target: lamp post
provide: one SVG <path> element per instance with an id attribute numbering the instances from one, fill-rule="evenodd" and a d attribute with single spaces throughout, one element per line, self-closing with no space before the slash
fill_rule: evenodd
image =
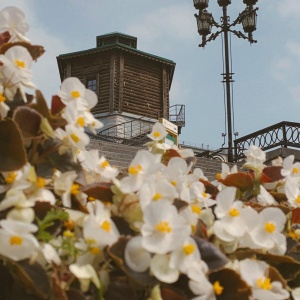
<path id="1" fill-rule="evenodd" d="M 198 47 L 204 47 L 209 42 L 215 40 L 222 32 L 224 37 L 225 74 L 223 72 L 223 82 L 225 82 L 226 88 L 226 105 L 227 119 L 228 141 L 228 162 L 234 162 L 232 132 L 232 116 L 230 83 L 233 82 L 232 77 L 232 73 L 230 72 L 229 49 L 228 35 L 230 31 L 239 38 L 243 38 L 247 40 L 251 43 L 257 43 L 253 38 L 252 34 L 256 29 L 256 22 L 257 16 L 256 11 L 259 9 L 253 7 L 257 2 L 259 0 L 242 0 L 246 6 L 245 10 L 231 23 L 227 13 L 227 7 L 231 4 L 231 0 L 216 0 L 221 8 L 223 13 L 220 24 L 215 21 L 211 13 L 207 12 L 207 9 L 209 4 L 209 0 L 194 0 L 194 6 L 199 12 L 195 15 L 197 22 L 198 32 L 202 37 L 202 42 Z M 248 35 L 246 35 L 240 31 L 232 29 L 238 24 L 242 24 L 244 32 Z M 211 33 L 213 27 L 217 28 L 217 32 Z"/>

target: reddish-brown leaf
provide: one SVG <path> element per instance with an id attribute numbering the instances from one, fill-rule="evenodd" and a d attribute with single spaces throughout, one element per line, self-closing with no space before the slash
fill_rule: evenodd
<path id="1" fill-rule="evenodd" d="M 56 115 L 62 111 L 62 110 L 65 106 L 66 105 L 62 102 L 60 97 L 56 95 L 54 95 L 53 97 L 52 95 L 51 109 L 51 113 L 52 115 Z"/>
<path id="2" fill-rule="evenodd" d="M 36 137 L 42 135 L 42 134 L 40 130 L 41 121 L 42 119 L 40 114 L 35 110 L 31 108 L 24 106 L 20 107 L 18 107 L 15 111 L 13 117 L 14 121 L 18 124 L 23 136 L 23 138 L 31 138 Z"/>
<path id="3" fill-rule="evenodd" d="M 188 300 L 188 298 L 179 291 L 176 291 L 170 288 L 164 287 L 163 286 L 160 290 L 161 296 L 163 300 Z"/>
<path id="4" fill-rule="evenodd" d="M 291 212 L 292 214 L 291 221 L 291 225 L 296 224 L 300 224 L 300 208 L 294 208 L 294 210 L 293 208 Z"/>
<path id="5" fill-rule="evenodd" d="M 248 299 L 251 294 L 251 289 L 241 277 L 238 273 L 231 269 L 226 269 L 226 268 L 209 274 L 209 279 L 212 284 L 218 281 L 223 290 L 220 295 L 216 295 L 218 300 L 244 300 Z"/>
<path id="6" fill-rule="evenodd" d="M 19 169 L 25 165 L 27 161 L 25 150 L 22 139 L 22 135 L 18 126 L 13 120 L 9 119 L 5 120 L 0 120 L 0 141 L 1 139 L 0 148 L 0 171 L 14 171 Z"/>
<path id="7" fill-rule="evenodd" d="M 103 202 L 112 202 L 113 192 L 112 194 L 111 187 L 112 183 L 107 183 L 101 182 L 103 183 L 98 183 L 86 186 L 82 189 L 83 192 L 89 196 L 87 197 L 93 197 L 91 198 L 97 199 Z"/>
<path id="8" fill-rule="evenodd" d="M 220 182 L 227 186 L 232 186 L 237 188 L 243 191 L 253 188 L 253 184 L 254 184 L 253 178 L 250 174 L 243 172 L 239 172 L 237 173 L 230 174 L 224 179 L 219 179 Z"/>
<path id="9" fill-rule="evenodd" d="M 32 57 L 32 59 L 36 61 L 45 51 L 43 46 L 35 45 L 29 44 L 31 43 L 21 42 L 15 42 L 13 43 L 7 43 L 3 45 L 0 49 L 0 54 L 5 54 L 6 51 L 12 47 L 17 46 L 21 46 L 27 49 L 30 54 Z"/>
<path id="10" fill-rule="evenodd" d="M 64 127 L 67 123 L 67 122 L 64 118 L 60 117 L 56 117 L 52 116 L 48 107 L 45 99 L 41 91 L 37 90 L 36 91 L 36 104 L 33 104 L 32 107 L 40 113 L 43 117 L 47 118 L 48 121 L 54 130 L 59 127 Z"/>
<path id="11" fill-rule="evenodd" d="M 264 168 L 262 172 L 261 182 L 263 183 L 267 183 L 274 182 L 280 180 L 284 178 L 281 174 L 281 171 L 282 167 L 280 166 L 268 166 Z"/>
<path id="12" fill-rule="evenodd" d="M 1 46 L 6 43 L 8 42 L 11 37 L 10 33 L 7 31 L 0 33 L 0 46 Z"/>

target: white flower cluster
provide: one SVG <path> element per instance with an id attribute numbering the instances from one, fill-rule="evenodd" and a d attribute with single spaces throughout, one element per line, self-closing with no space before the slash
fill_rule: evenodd
<path id="1" fill-rule="evenodd" d="M 265 166 L 265 152 L 253 145 L 245 152 L 246 162 L 243 167 L 247 172 L 239 172 L 236 165 L 231 168 L 223 162 L 221 173 L 210 183 L 200 168 L 194 168 L 194 155 L 192 151 L 166 145 L 163 141 L 167 134 L 165 127 L 157 122 L 148 136 L 152 141 L 147 144 L 149 149 L 138 151 L 126 171 L 120 172 L 95 150 L 85 150 L 90 140 L 85 130 L 94 133 L 104 125 L 89 112 L 97 104 L 97 96 L 89 90 L 76 78 L 67 78 L 63 82 L 55 100 L 59 108 L 54 117 L 64 122 L 54 127 L 44 118 L 37 137 L 29 141 L 24 137 L 24 148 L 28 156 L 27 161 L 21 169 L 1 171 L 0 187 L 0 262 L 7 261 L 16 264 L 21 262 L 38 263 L 56 283 L 50 298 L 55 300 L 57 289 L 61 296 L 77 286 L 72 282 L 77 279 L 82 295 L 89 295 L 94 287 L 98 292 L 98 299 L 104 299 L 119 284 L 113 285 L 123 273 L 129 288 L 132 278 L 143 276 L 147 284 L 141 299 L 167 299 L 162 291 L 168 286 L 167 293 L 175 293 L 182 288 L 184 296 L 177 298 L 200 300 L 223 299 L 284 300 L 290 297 L 299 300 L 299 272 L 285 278 L 281 273 L 280 263 L 288 263 L 299 268 L 300 262 L 289 256 L 290 247 L 288 241 L 299 248 L 300 232 L 299 226 L 300 190 L 300 163 L 294 161 L 293 156 L 273 161 L 273 166 Z M 30 41 L 24 36 L 28 29 L 23 12 L 14 7 L 8 7 L 0 11 L 0 29 L 2 50 L 0 57 L 0 128 L 7 120 L 18 91 L 25 107 L 27 98 L 24 88 L 36 89 L 31 82 L 30 66 L 33 60 L 30 50 Z M 61 277 L 54 271 L 58 269 L 67 275 Z M 235 282 L 231 282 L 223 273 L 231 275 Z"/>

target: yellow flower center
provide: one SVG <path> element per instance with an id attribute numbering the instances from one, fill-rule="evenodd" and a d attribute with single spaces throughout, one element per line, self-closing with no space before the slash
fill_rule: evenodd
<path id="1" fill-rule="evenodd" d="M 111 228 L 111 225 L 109 221 L 105 220 L 101 225 L 101 228 L 107 232 L 110 232 Z"/>
<path id="2" fill-rule="evenodd" d="M 203 192 L 202 195 L 203 198 L 206 198 L 207 197 L 207 193 Z"/>
<path id="3" fill-rule="evenodd" d="M 78 195 L 80 193 L 79 188 L 80 187 L 79 184 L 72 184 L 71 188 L 70 193 L 74 195 Z"/>
<path id="4" fill-rule="evenodd" d="M 272 288 L 271 279 L 269 278 L 261 278 L 256 281 L 256 285 L 260 288 L 267 290 L 273 289 Z"/>
<path id="5" fill-rule="evenodd" d="M 9 241 L 10 243 L 10 245 L 14 246 L 18 246 L 22 245 L 23 241 L 23 238 L 19 236 L 11 236 Z"/>
<path id="6" fill-rule="evenodd" d="M 78 125 L 82 127 L 86 126 L 85 125 L 85 121 L 83 117 L 79 117 L 77 120 Z"/>
<path id="7" fill-rule="evenodd" d="M 70 238 L 74 237 L 74 233 L 69 230 L 65 230 L 63 233 L 64 237 Z"/>
<path id="8" fill-rule="evenodd" d="M 17 67 L 24 68 L 25 68 L 25 62 L 17 59 L 15 60 L 15 64 Z"/>
<path id="9" fill-rule="evenodd" d="M 80 91 L 75 90 L 71 92 L 71 96 L 74 98 L 79 98 L 81 96 L 79 92 Z"/>
<path id="10" fill-rule="evenodd" d="M 11 172 L 6 176 L 5 181 L 8 185 L 9 184 L 13 183 L 15 181 L 17 174 L 16 172 Z"/>
<path id="11" fill-rule="evenodd" d="M 198 205 L 192 204 L 191 207 L 192 212 L 198 215 L 200 215 L 201 211 L 201 209 Z"/>
<path id="12" fill-rule="evenodd" d="M 162 195 L 160 193 L 156 193 L 153 197 L 153 199 L 152 197 L 153 201 L 157 201 L 161 199 L 162 199 Z"/>
<path id="13" fill-rule="evenodd" d="M 85 240 L 87 244 L 96 244 L 96 240 L 94 239 L 88 238 Z"/>
<path id="14" fill-rule="evenodd" d="M 298 168 L 294 167 L 292 170 L 292 171 L 294 174 L 298 174 L 299 172 Z"/>
<path id="15" fill-rule="evenodd" d="M 177 181 L 172 181 L 171 184 L 176 187 L 177 185 Z"/>
<path id="16" fill-rule="evenodd" d="M 216 176 L 217 181 L 218 180 L 222 179 L 222 177 L 221 173 L 217 173 Z"/>
<path id="17" fill-rule="evenodd" d="M 0 93 L 0 103 L 3 102 L 7 101 L 6 100 L 6 99 L 2 93 Z"/>
<path id="18" fill-rule="evenodd" d="M 76 143 L 78 143 L 79 139 L 80 141 L 79 137 L 75 134 L 73 132 L 70 136 L 72 140 Z"/>
<path id="19" fill-rule="evenodd" d="M 101 167 L 104 168 L 108 167 L 109 166 L 109 162 L 106 160 L 105 160 L 101 163 Z"/>
<path id="20" fill-rule="evenodd" d="M 221 282 L 217 281 L 215 283 L 214 281 L 213 288 L 213 289 L 216 295 L 221 295 L 224 289 L 224 287 L 220 285 L 220 283 Z"/>
<path id="21" fill-rule="evenodd" d="M 240 215 L 239 210 L 235 208 L 233 208 L 229 211 L 229 215 L 232 217 L 236 217 Z"/>
<path id="22" fill-rule="evenodd" d="M 296 201 L 299 205 L 300 203 L 300 195 L 298 195 L 296 199 Z"/>
<path id="23" fill-rule="evenodd" d="M 138 166 L 130 166 L 128 172 L 130 175 L 135 175 L 139 174 L 142 169 L 142 166 L 140 165 L 136 165 Z"/>
<path id="24" fill-rule="evenodd" d="M 46 183 L 46 182 L 45 178 L 39 177 L 37 177 L 37 179 L 36 183 L 38 188 L 42 188 L 45 187 Z"/>
<path id="25" fill-rule="evenodd" d="M 101 251 L 99 247 L 93 247 L 89 249 L 89 252 L 94 255 L 96 255 L 100 253 Z"/>
<path id="26" fill-rule="evenodd" d="M 168 222 L 161 221 L 161 222 L 155 225 L 155 229 L 161 233 L 169 233 L 173 230 L 172 229 L 169 224 Z"/>
<path id="27" fill-rule="evenodd" d="M 273 233 L 275 231 L 276 227 L 273 223 L 269 222 L 266 222 L 264 227 L 267 232 L 269 233 Z"/>
<path id="28" fill-rule="evenodd" d="M 64 222 L 64 226 L 69 230 L 73 230 L 75 227 L 75 222 L 72 220 L 70 219 Z"/>
<path id="29" fill-rule="evenodd" d="M 195 249 L 195 245 L 191 244 L 188 244 L 183 246 L 183 250 L 186 256 L 187 254 L 187 256 L 193 253 Z"/>
<path id="30" fill-rule="evenodd" d="M 156 138 L 160 137 L 161 133 L 157 131 L 156 130 L 153 134 L 154 137 Z"/>
<path id="31" fill-rule="evenodd" d="M 195 233 L 197 228 L 196 229 L 196 225 L 192 224 L 191 227 L 192 234 L 193 233 Z"/>

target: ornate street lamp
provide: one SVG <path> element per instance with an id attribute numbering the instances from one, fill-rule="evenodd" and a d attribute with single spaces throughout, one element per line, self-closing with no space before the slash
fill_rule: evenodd
<path id="1" fill-rule="evenodd" d="M 229 50 L 228 33 L 230 32 L 240 38 L 243 38 L 247 40 L 251 43 L 257 43 L 252 37 L 252 33 L 256 30 L 256 22 L 257 16 L 256 12 L 259 8 L 252 8 L 259 0 L 242 0 L 247 6 L 245 10 L 241 13 L 239 15 L 236 20 L 229 24 L 230 20 L 227 14 L 227 6 L 231 4 L 231 0 L 217 0 L 220 7 L 222 7 L 223 14 L 220 24 L 215 21 L 211 13 L 207 12 L 206 8 L 208 7 L 209 0 L 194 0 L 194 7 L 200 11 L 195 15 L 197 22 L 198 32 L 202 37 L 202 42 L 198 47 L 204 47 L 209 42 L 216 39 L 222 32 L 224 40 L 225 73 L 223 73 L 223 81 L 226 85 L 226 109 L 228 133 L 228 162 L 234 162 L 233 147 L 233 141 L 231 109 L 231 100 L 230 83 L 233 82 L 232 76 L 233 74 L 230 69 L 229 56 Z M 232 29 L 238 24 L 242 24 L 244 32 L 248 35 L 246 35 L 240 31 Z M 219 29 L 215 32 L 211 33 L 213 26 Z"/>
<path id="2" fill-rule="evenodd" d="M 210 0 L 193 0 L 194 2 L 194 6 L 195 8 L 200 10 L 205 9 L 208 7 L 209 1 Z"/>
<path id="3" fill-rule="evenodd" d="M 200 15 L 195 15 L 197 20 L 198 33 L 202 36 L 205 36 L 211 33 L 212 24 L 213 18 L 212 19 L 212 14 L 207 12 L 205 9 Z"/>

